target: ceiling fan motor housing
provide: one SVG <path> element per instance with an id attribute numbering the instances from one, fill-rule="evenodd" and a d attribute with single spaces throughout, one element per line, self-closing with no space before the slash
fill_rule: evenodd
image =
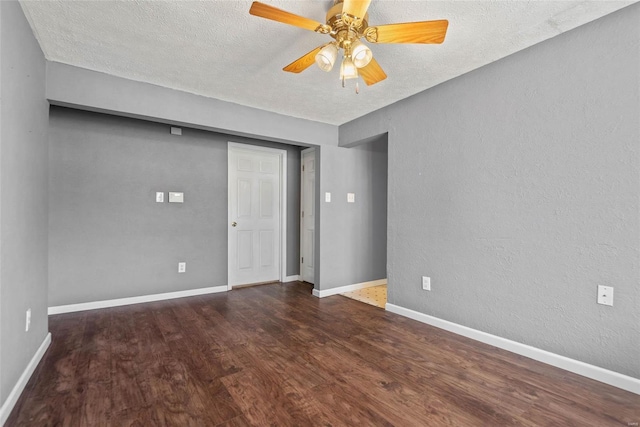
<path id="1" fill-rule="evenodd" d="M 354 17 L 343 13 L 343 0 L 335 0 L 333 5 L 329 10 L 326 16 L 326 24 L 332 28 L 329 35 L 337 41 L 339 47 L 347 51 L 352 42 L 359 39 L 364 36 L 365 32 L 368 27 L 368 13 L 363 17 Z"/>

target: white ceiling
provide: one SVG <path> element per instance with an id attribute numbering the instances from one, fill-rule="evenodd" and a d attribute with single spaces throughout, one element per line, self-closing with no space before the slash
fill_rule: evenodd
<path id="1" fill-rule="evenodd" d="M 344 90 L 340 85 L 337 66 L 330 74 L 323 72 L 314 65 L 301 74 L 283 73 L 283 67 L 331 38 L 327 36 L 249 15 L 251 0 L 165 1 L 39 1 L 21 0 L 23 7 L 47 59 L 109 74 L 297 117 L 338 125 L 344 123 L 617 10 L 636 1 L 495 1 L 483 0 L 469 1 L 439 0 L 419 1 L 373 0 L 369 10 L 369 25 L 439 19 L 449 19 L 449 29 L 444 43 L 440 45 L 371 45 L 375 57 L 388 75 L 387 79 L 369 88 L 360 81 L 360 94 L 356 95 L 352 83 Z M 271 5 L 322 22 L 332 1 L 262 0 Z"/>

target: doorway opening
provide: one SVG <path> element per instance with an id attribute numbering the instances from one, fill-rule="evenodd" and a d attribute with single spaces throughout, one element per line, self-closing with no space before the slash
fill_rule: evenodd
<path id="1" fill-rule="evenodd" d="M 388 140 L 387 135 L 383 134 L 349 147 L 320 146 L 315 148 L 315 186 L 311 181 L 314 175 L 309 172 L 310 178 L 302 186 L 303 213 L 306 220 L 311 211 L 315 216 L 315 228 L 311 234 L 308 230 L 301 230 L 301 237 L 314 235 L 314 295 L 320 298 L 385 284 L 387 276 L 387 234 Z M 300 247 L 305 261 L 300 271 L 304 273 L 309 244 L 303 240 Z M 305 160 L 303 180 L 307 174 L 309 160 Z M 310 200 L 316 202 L 315 207 L 306 199 L 306 193 L 313 194 Z"/>
<path id="2" fill-rule="evenodd" d="M 365 288 L 340 294 L 340 295 L 371 305 L 384 309 L 387 302 L 387 285 L 385 284 Z"/>

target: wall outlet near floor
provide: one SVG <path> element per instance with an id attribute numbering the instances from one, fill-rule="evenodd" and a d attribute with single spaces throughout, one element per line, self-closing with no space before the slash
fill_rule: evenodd
<path id="1" fill-rule="evenodd" d="M 598 290 L 597 303 L 604 305 L 613 306 L 614 287 L 609 286 L 598 285 Z"/>
<path id="2" fill-rule="evenodd" d="M 425 290 L 430 291 L 431 289 L 430 277 L 424 276 L 422 276 L 422 289 Z"/>
<path id="3" fill-rule="evenodd" d="M 159 203 L 163 203 L 164 201 L 164 193 L 162 192 L 156 192 L 156 202 Z"/>
<path id="4" fill-rule="evenodd" d="M 31 310 L 30 308 L 26 310 L 26 318 L 25 331 L 28 332 L 30 328 L 31 318 Z"/>
<path id="5" fill-rule="evenodd" d="M 179 262 L 178 265 L 178 273 L 182 273 L 186 272 L 186 262 Z"/>

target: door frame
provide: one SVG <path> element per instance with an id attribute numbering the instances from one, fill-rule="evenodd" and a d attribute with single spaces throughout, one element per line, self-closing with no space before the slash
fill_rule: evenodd
<path id="1" fill-rule="evenodd" d="M 302 228 L 304 221 L 301 216 L 300 231 L 300 240 L 299 244 L 300 250 L 299 269 L 299 280 L 304 281 L 303 272 L 302 255 L 303 247 L 304 231 Z M 305 154 L 313 153 L 316 166 L 315 174 L 316 174 L 315 186 L 318 182 L 317 178 L 318 174 L 317 164 L 318 152 L 315 147 L 310 147 L 301 151 L 301 164 L 304 165 L 304 160 Z M 301 170 L 300 185 L 300 215 L 303 209 L 303 201 L 305 189 L 304 182 L 304 172 Z M 314 203 L 314 207 L 316 211 L 313 216 L 315 222 L 317 218 L 317 209 L 319 201 L 319 196 L 315 188 L 314 191 L 315 198 Z M 316 248 L 315 242 L 317 238 L 316 228 L 317 222 L 314 226 L 314 247 L 313 252 L 316 253 L 317 246 Z M 307 281 L 307 282 L 315 285 L 315 275 L 317 266 L 314 259 L 314 277 L 312 282 Z"/>
<path id="2" fill-rule="evenodd" d="M 286 257 L 287 251 L 287 214 L 286 210 L 287 204 L 287 151 L 283 149 L 279 149 L 229 141 L 228 140 L 227 171 L 227 189 L 229 185 L 228 179 L 229 175 L 230 153 L 232 149 L 259 152 L 267 152 L 279 155 L 280 203 L 279 209 L 280 221 L 280 257 L 279 274 L 281 283 L 286 281 L 287 261 Z M 230 236 L 229 225 L 233 219 L 231 217 L 230 197 L 228 193 L 227 198 L 227 217 L 227 250 L 229 247 Z M 228 258 L 228 279 L 231 266 L 232 258 Z M 232 290 L 233 286 L 227 278 L 227 290 Z"/>

